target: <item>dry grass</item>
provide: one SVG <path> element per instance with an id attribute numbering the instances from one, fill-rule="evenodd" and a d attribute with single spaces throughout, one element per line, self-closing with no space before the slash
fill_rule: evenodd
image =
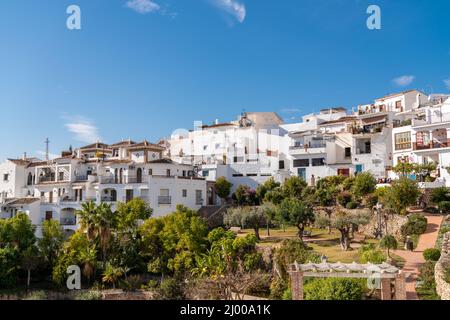
<path id="1" fill-rule="evenodd" d="M 304 240 L 310 246 L 318 253 L 327 257 L 329 262 L 342 262 L 344 263 L 359 262 L 359 249 L 361 245 L 358 243 L 351 243 L 351 250 L 343 251 L 340 246 L 340 232 L 334 229 L 330 235 L 327 230 L 321 229 L 308 229 L 311 233 L 311 237 L 305 237 Z M 281 229 L 270 229 L 270 236 L 267 237 L 266 230 L 261 229 L 260 232 L 261 240 L 260 245 L 265 246 L 276 246 L 286 239 L 298 239 L 297 229 L 294 227 L 289 227 L 284 231 Z M 246 234 L 253 233 L 253 230 L 247 229 L 241 232 L 240 236 L 245 236 Z M 368 239 L 365 243 L 371 243 L 378 244 L 379 241 L 374 239 Z"/>

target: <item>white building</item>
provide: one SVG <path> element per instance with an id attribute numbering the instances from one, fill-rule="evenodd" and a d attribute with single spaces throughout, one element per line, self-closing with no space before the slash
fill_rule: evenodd
<path id="1" fill-rule="evenodd" d="M 233 189 L 242 184 L 255 188 L 274 175 L 278 180 L 282 180 L 289 175 L 288 167 L 284 165 L 284 159 L 287 159 L 287 154 L 283 154 L 281 145 L 284 141 L 285 130 L 279 126 L 284 122 L 275 112 L 252 112 L 243 114 L 235 121 L 221 123 L 217 121 L 210 125 L 198 125 L 193 131 L 175 131 L 171 138 L 162 142 L 168 147 L 168 155 L 175 161 L 182 163 L 188 163 L 196 167 L 199 174 L 209 181 L 214 181 L 221 176 L 226 177 L 233 185 Z"/>
<path id="2" fill-rule="evenodd" d="M 72 152 L 63 152 L 62 157 L 49 161 L 39 161 L 35 159 L 11 159 L 0 165 L 1 178 L 0 185 L 0 217 L 8 218 L 20 211 L 26 212 L 35 225 L 41 225 L 44 220 L 53 219 L 59 220 L 65 230 L 76 230 L 78 226 L 75 212 L 80 209 L 83 202 L 90 201 L 111 203 L 114 210 L 118 202 L 126 202 L 138 197 L 146 201 L 153 210 L 153 216 L 161 216 L 175 211 L 177 205 L 181 204 L 193 209 L 198 209 L 207 203 L 207 185 L 206 180 L 195 176 L 192 165 L 178 163 L 163 157 L 164 148 L 146 141 L 139 143 L 125 141 L 110 145 L 99 143 L 89 145 Z"/>
<path id="3" fill-rule="evenodd" d="M 398 115 L 401 119 L 397 122 L 393 131 L 393 154 L 394 166 L 401 162 L 406 162 L 422 164 L 433 163 L 437 164 L 437 170 L 431 174 L 436 180 L 432 183 L 426 183 L 425 186 L 431 187 L 444 186 L 442 185 L 450 186 L 450 176 L 447 170 L 450 165 L 450 95 L 432 95 L 428 97 L 417 94 L 416 99 L 408 105 L 404 112 Z"/>

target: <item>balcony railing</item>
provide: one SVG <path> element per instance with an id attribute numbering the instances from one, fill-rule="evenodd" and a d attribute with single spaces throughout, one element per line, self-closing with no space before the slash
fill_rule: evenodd
<path id="1" fill-rule="evenodd" d="M 115 197 L 107 196 L 103 196 L 105 197 L 101 197 L 101 202 L 117 202 L 117 198 Z"/>
<path id="2" fill-rule="evenodd" d="M 66 226 L 71 226 L 76 225 L 76 217 L 61 217 L 60 222 L 61 225 Z"/>
<path id="3" fill-rule="evenodd" d="M 158 204 L 169 205 L 171 204 L 171 197 L 169 196 L 158 196 Z"/>
<path id="4" fill-rule="evenodd" d="M 88 176 L 86 175 L 78 175 L 75 177 L 75 181 L 78 182 L 86 181 L 88 180 Z"/>
<path id="5" fill-rule="evenodd" d="M 299 144 L 292 146 L 289 147 L 290 150 L 299 150 L 303 149 L 306 150 L 311 149 L 324 148 L 326 147 L 326 143 L 318 143 L 314 144 L 310 144 L 312 145 L 305 144 L 307 145 Z"/>
<path id="6" fill-rule="evenodd" d="M 55 177 L 51 176 L 43 176 L 39 177 L 38 181 L 40 182 L 38 183 L 56 182 Z"/>
<path id="7" fill-rule="evenodd" d="M 413 143 L 413 150 L 425 150 L 434 149 L 445 148 L 450 147 L 450 142 L 435 142 L 431 143 L 431 142 L 427 144 L 423 144 Z"/>
<path id="8" fill-rule="evenodd" d="M 101 185 L 102 184 L 130 184 L 143 183 L 147 183 L 147 179 L 146 177 L 128 176 L 123 176 L 122 179 L 120 177 L 110 176 L 101 176 L 99 180 Z"/>
<path id="9" fill-rule="evenodd" d="M 412 125 L 415 126 L 420 126 L 436 124 L 450 122 L 450 113 L 442 113 L 438 112 L 438 113 L 433 112 L 427 116 L 423 113 L 422 116 L 417 116 L 413 121 Z"/>
<path id="10" fill-rule="evenodd" d="M 412 125 L 412 119 L 408 119 L 406 120 L 398 121 L 394 121 L 393 123 L 393 127 L 396 128 L 408 126 Z"/>

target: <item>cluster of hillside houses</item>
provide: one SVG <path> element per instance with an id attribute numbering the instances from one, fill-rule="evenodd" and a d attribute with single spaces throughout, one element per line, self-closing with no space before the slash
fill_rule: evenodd
<path id="1" fill-rule="evenodd" d="M 69 234 L 78 228 L 76 213 L 83 202 L 90 201 L 111 203 L 114 208 L 118 202 L 125 202 L 138 197 L 148 202 L 155 216 L 169 214 L 180 204 L 195 209 L 220 204 L 214 189 L 214 181 L 222 175 L 233 184 L 233 189 L 242 184 L 255 188 L 272 176 L 280 182 L 293 175 L 301 177 L 310 184 L 315 184 L 320 178 L 332 175 L 355 175 L 361 172 L 370 172 L 382 183 L 398 177 L 392 169 L 400 162 L 425 164 L 434 163 L 438 166 L 427 181 L 420 181 L 421 188 L 433 188 L 441 186 L 450 186 L 450 146 L 450 95 L 428 95 L 416 89 L 379 98 L 370 104 L 358 106 L 357 110 L 349 112 L 344 108 L 331 108 L 322 110 L 318 113 L 303 116 L 301 122 L 287 124 L 274 112 L 245 112 L 235 120 L 227 122 L 216 121 L 208 126 L 197 122 L 193 130 L 176 130 L 171 137 L 155 143 L 126 140 L 112 144 L 98 142 L 73 150 L 63 151 L 58 159 L 46 160 L 29 158 L 25 155 L 19 159 L 9 159 L 0 165 L 0 218 L 10 218 L 20 211 L 27 213 L 34 224 L 39 228 L 46 219 L 57 219 Z"/>

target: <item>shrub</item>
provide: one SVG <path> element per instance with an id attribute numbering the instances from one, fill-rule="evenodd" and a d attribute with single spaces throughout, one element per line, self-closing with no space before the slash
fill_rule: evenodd
<path id="1" fill-rule="evenodd" d="M 170 278 L 165 278 L 167 279 L 163 280 L 159 287 L 160 288 L 157 288 L 155 296 L 156 300 L 182 300 L 184 299 L 184 295 L 182 285 L 183 281 L 182 279 Z"/>
<path id="2" fill-rule="evenodd" d="M 75 300 L 100 300 L 102 299 L 102 295 L 101 292 L 94 290 L 88 290 L 90 291 L 80 292 L 75 298 Z"/>
<path id="3" fill-rule="evenodd" d="M 351 201 L 347 203 L 346 206 L 347 209 L 356 209 L 358 207 L 357 203 L 356 203 L 352 201 Z"/>
<path id="4" fill-rule="evenodd" d="M 363 200 L 364 205 L 369 208 L 371 208 L 375 206 L 378 202 L 378 197 L 376 193 L 373 193 L 366 195 Z"/>
<path id="5" fill-rule="evenodd" d="M 340 205 L 344 207 L 346 207 L 347 203 L 351 202 L 352 200 L 352 195 L 350 192 L 346 191 L 341 191 L 337 196 L 337 200 Z"/>
<path id="6" fill-rule="evenodd" d="M 277 276 L 273 278 L 273 279 L 270 286 L 270 299 L 275 300 L 279 300 L 283 298 L 284 293 L 288 288 L 288 282 L 280 277 Z"/>
<path id="7" fill-rule="evenodd" d="M 441 188 L 436 188 L 432 190 L 431 195 L 431 201 L 436 204 L 438 204 L 441 202 L 446 201 L 450 201 L 450 195 L 449 190 L 445 187 L 439 187 Z"/>
<path id="8" fill-rule="evenodd" d="M 444 213 L 450 213 L 450 201 L 442 201 L 438 203 L 438 206 L 439 210 L 443 212 Z"/>
<path id="9" fill-rule="evenodd" d="M 368 263 L 379 264 L 383 263 L 386 259 L 386 258 L 382 251 L 376 248 L 374 244 L 369 244 L 367 245 L 363 245 L 360 249 L 360 262 L 363 263 Z"/>
<path id="10" fill-rule="evenodd" d="M 342 185 L 343 189 L 348 191 L 349 189 L 350 191 L 354 183 L 355 179 L 354 177 L 348 177 L 343 181 Z"/>
<path id="11" fill-rule="evenodd" d="M 322 279 L 313 279 L 308 281 L 304 286 L 304 296 L 305 300 L 361 300 L 365 289 L 364 280 L 359 279 L 337 278 L 324 278 Z"/>
<path id="12" fill-rule="evenodd" d="M 438 261 L 440 257 L 441 253 L 439 249 L 433 248 L 428 248 L 424 250 L 423 255 L 424 259 L 427 261 Z"/>
<path id="13" fill-rule="evenodd" d="M 140 275 L 131 275 L 126 278 L 128 279 L 119 282 L 120 286 L 123 290 L 135 291 L 141 288 L 144 282 L 143 277 Z"/>
<path id="14" fill-rule="evenodd" d="M 420 214 L 413 214 L 408 218 L 408 222 L 404 224 L 401 228 L 401 234 L 405 237 L 409 235 L 418 235 L 422 234 L 426 231 L 427 223 L 427 218 Z"/>

